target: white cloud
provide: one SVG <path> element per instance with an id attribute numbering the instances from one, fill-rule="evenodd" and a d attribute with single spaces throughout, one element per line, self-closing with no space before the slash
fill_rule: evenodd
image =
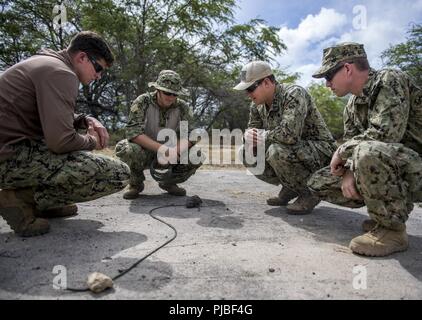
<path id="1" fill-rule="evenodd" d="M 403 29 L 399 28 L 391 22 L 378 20 L 369 24 L 366 30 L 353 31 L 345 33 L 341 36 L 339 42 L 350 41 L 356 42 L 364 44 L 370 63 L 373 67 L 378 68 L 382 66 L 382 62 L 380 58 L 381 53 L 391 45 L 393 45 L 405 40 L 405 33 Z"/>
<path id="2" fill-rule="evenodd" d="M 412 4 L 412 8 L 413 10 L 422 11 L 422 0 L 420 0 L 416 1 L 416 2 Z"/>
<path id="3" fill-rule="evenodd" d="M 336 33 L 337 30 L 346 24 L 346 16 L 338 13 L 332 9 L 321 8 L 320 12 L 316 15 L 309 15 L 299 23 L 298 29 L 290 29 L 284 26 L 280 29 L 279 34 L 280 37 L 288 47 L 288 53 L 279 60 L 282 64 L 288 65 L 294 63 L 295 65 L 298 58 L 298 54 L 300 54 L 300 60 L 305 60 L 309 55 L 305 52 L 310 46 Z"/>
<path id="4" fill-rule="evenodd" d="M 367 29 L 359 30 L 352 29 L 341 35 L 340 42 L 345 41 L 351 41 L 363 43 L 371 65 L 376 68 L 382 67 L 382 62 L 380 57 L 381 53 L 392 45 L 395 45 L 406 40 L 406 33 L 409 29 L 411 21 L 415 22 L 418 16 L 417 11 L 422 12 L 422 0 L 415 3 L 407 2 L 400 3 L 400 8 L 397 3 L 388 2 L 384 5 L 382 10 L 379 9 L 379 3 L 372 1 L 366 5 L 367 11 Z"/>
<path id="5" fill-rule="evenodd" d="M 287 67 L 289 72 L 298 72 L 302 74 L 299 84 L 306 86 L 313 80 L 311 76 L 320 66 L 323 48 L 345 41 L 354 41 L 364 44 L 372 67 L 378 68 L 382 66 L 380 54 L 390 46 L 404 41 L 411 22 L 419 22 L 422 11 L 422 0 L 414 1 L 406 1 L 399 5 L 394 1 L 388 1 L 382 2 L 373 0 L 366 3 L 365 7 L 367 14 L 367 27 L 363 30 L 357 30 L 353 28 L 353 13 L 350 7 L 328 8 L 322 7 L 319 13 L 306 16 L 296 28 L 281 27 L 279 35 L 288 48 L 287 53 L 276 59 L 282 67 Z M 348 13 L 343 15 L 339 10 Z"/>
<path id="6" fill-rule="evenodd" d="M 276 59 L 282 67 L 288 67 L 288 71 L 302 73 L 303 75 L 299 83 L 303 85 L 307 85 L 307 80 L 314 71 L 318 68 L 318 64 L 322 51 L 321 47 L 328 41 L 332 40 L 336 33 L 347 24 L 347 16 L 339 13 L 332 9 L 321 8 L 320 12 L 315 15 L 309 15 L 301 21 L 296 29 L 290 29 L 284 26 L 279 30 L 279 36 L 287 46 L 288 50 L 286 54 Z"/>

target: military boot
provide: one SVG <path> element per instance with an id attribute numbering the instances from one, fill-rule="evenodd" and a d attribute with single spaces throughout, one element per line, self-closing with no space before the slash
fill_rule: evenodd
<path id="1" fill-rule="evenodd" d="M 315 206 L 318 205 L 321 200 L 317 196 L 312 194 L 308 191 L 299 194 L 299 196 L 295 202 L 286 206 L 287 212 L 288 214 L 297 215 L 302 215 L 311 213 Z"/>
<path id="2" fill-rule="evenodd" d="M 177 196 L 185 196 L 186 194 L 186 190 L 183 188 L 179 187 L 175 184 L 169 185 L 159 184 L 159 187 L 164 190 L 168 192 L 169 194 Z"/>
<path id="3" fill-rule="evenodd" d="M 14 232 L 18 235 L 24 237 L 29 237 L 44 234 L 49 231 L 49 224 L 47 220 L 35 217 L 34 213 L 35 209 L 35 203 L 33 199 L 33 191 L 30 189 L 19 189 L 15 190 L 0 190 L 0 213 Z"/>
<path id="4" fill-rule="evenodd" d="M 298 194 L 290 189 L 283 187 L 280 191 L 278 197 L 275 197 L 267 199 L 267 204 L 273 206 L 286 206 L 290 200 L 291 200 L 298 196 Z"/>
<path id="5" fill-rule="evenodd" d="M 128 186 L 128 190 L 123 194 L 123 198 L 126 199 L 136 199 L 139 195 L 144 189 L 144 183 L 143 183 L 139 185 L 130 185 Z"/>
<path id="6" fill-rule="evenodd" d="M 355 253 L 367 256 L 386 256 L 396 252 L 405 251 L 408 247 L 408 238 L 405 226 L 400 230 L 395 230 L 387 229 L 378 224 L 375 228 L 368 232 L 351 240 L 349 247 Z"/>
<path id="7" fill-rule="evenodd" d="M 63 207 L 49 208 L 51 209 L 41 210 L 35 209 L 34 214 L 36 217 L 41 218 L 59 218 L 73 216 L 77 215 L 78 208 L 76 204 L 72 204 Z"/>
<path id="8" fill-rule="evenodd" d="M 368 232 L 375 228 L 377 224 L 378 223 L 374 220 L 370 219 L 365 219 L 362 224 L 362 228 L 364 232 Z"/>

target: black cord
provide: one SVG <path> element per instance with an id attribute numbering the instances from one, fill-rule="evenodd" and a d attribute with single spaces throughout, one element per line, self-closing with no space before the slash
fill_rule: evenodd
<path id="1" fill-rule="evenodd" d="M 167 205 L 156 207 L 150 210 L 148 213 L 153 219 L 157 220 L 162 223 L 163 223 L 169 227 L 174 231 L 174 234 L 172 238 L 166 242 L 138 260 L 128 268 L 121 272 L 111 279 L 114 281 L 126 274 L 136 267 L 137 265 L 156 252 L 174 240 L 177 236 L 177 230 L 170 224 L 153 215 L 152 213 L 156 210 L 168 207 L 174 207 L 187 206 L 185 205 L 180 205 L 170 204 L 168 205 Z M 73 292 L 86 292 L 91 290 L 88 288 L 75 288 L 67 287 L 66 290 Z"/>

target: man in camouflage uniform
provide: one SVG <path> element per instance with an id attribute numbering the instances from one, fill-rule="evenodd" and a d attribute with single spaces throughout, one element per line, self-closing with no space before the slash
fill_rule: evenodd
<path id="1" fill-rule="evenodd" d="M 190 129 L 193 123 L 193 118 L 188 104 L 177 96 L 182 95 L 186 95 L 186 90 L 182 88 L 182 82 L 180 76 L 175 72 L 171 70 L 163 70 L 160 73 L 156 82 L 149 83 L 149 87 L 154 87 L 156 91 L 143 94 L 136 98 L 131 107 L 128 123 L 126 127 L 126 138 L 118 143 L 115 149 L 116 155 L 124 161 L 130 166 L 131 170 L 130 184 L 127 191 L 122 196 L 126 199 L 133 199 L 138 197 L 139 193 L 143 191 L 145 177 L 143 171 L 149 168 L 154 160 L 165 155 L 173 155 L 174 161 L 178 158 L 192 146 L 192 143 L 185 139 L 178 139 L 177 144 L 169 148 L 156 140 L 161 129 L 170 129 L 175 131 L 180 136 L 180 121 L 186 121 Z M 182 196 L 186 195 L 186 190 L 178 186 L 174 183 L 165 181 L 159 181 L 159 187 L 164 190 L 173 195 Z M 185 165 L 186 173 L 191 173 L 200 166 L 189 163 Z M 180 182 L 187 180 L 191 174 L 187 174 L 179 179 Z"/>
<path id="2" fill-rule="evenodd" d="M 247 145 L 256 145 L 265 142 L 265 169 L 262 175 L 255 175 L 260 179 L 269 183 L 277 185 L 281 184 L 282 188 L 278 196 L 267 200 L 268 205 L 287 206 L 287 212 L 291 214 L 303 214 L 310 213 L 319 202 L 318 197 L 313 196 L 307 188 L 306 183 L 311 174 L 328 164 L 335 149 L 334 140 L 318 110 L 315 106 L 309 93 L 303 88 L 296 85 L 280 84 L 276 82 L 271 68 L 265 61 L 253 61 L 242 68 L 241 82 L 233 89 L 238 90 L 244 90 L 252 101 L 248 126 L 245 136 Z M 244 152 L 252 152 L 253 148 L 244 148 Z M 264 130 L 263 138 L 258 133 L 260 129 Z M 294 203 L 288 204 L 294 197 L 298 197 Z"/>
<path id="3" fill-rule="evenodd" d="M 127 165 L 120 161 L 104 156 L 94 154 L 87 150 L 102 149 L 107 145 L 108 133 L 98 120 L 92 117 L 74 114 L 80 81 L 86 85 L 92 81 L 101 77 L 102 70 L 111 65 L 114 59 L 105 41 L 93 32 L 86 31 L 77 34 L 67 49 L 61 51 L 45 50 L 36 55 L 13 66 L 0 75 L 0 214 L 19 236 L 33 236 L 49 232 L 49 223 L 45 218 L 75 215 L 78 207 L 73 203 L 92 200 L 119 191 L 127 185 L 130 171 Z M 80 134 L 76 129 L 84 129 L 87 134 Z"/>
<path id="4" fill-rule="evenodd" d="M 324 50 L 322 66 L 313 76 L 326 79 L 326 84 L 339 97 L 352 93 L 344 113 L 344 138 L 346 142 L 339 147 L 332 158 L 330 166 L 315 173 L 309 181 L 309 187 L 323 199 L 336 204 L 351 207 L 360 207 L 366 205 L 371 220 L 366 220 L 363 225 L 365 234 L 352 239 L 349 246 L 354 253 L 370 256 L 384 256 L 407 249 L 408 245 L 405 222 L 413 208 L 413 202 L 421 199 L 420 192 L 422 188 L 422 160 L 420 156 L 422 152 L 422 92 L 408 75 L 402 71 L 390 69 L 375 70 L 370 68 L 363 45 L 355 43 L 343 43 Z"/>

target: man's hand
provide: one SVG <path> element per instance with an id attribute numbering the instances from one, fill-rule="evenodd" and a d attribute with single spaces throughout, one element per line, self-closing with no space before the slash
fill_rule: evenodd
<path id="1" fill-rule="evenodd" d="M 94 129 L 97 134 L 99 138 L 99 143 L 101 147 L 101 149 L 105 148 L 108 144 L 109 139 L 109 135 L 106 128 L 96 119 L 92 117 L 88 117 L 86 118 L 88 125 L 88 127 L 92 127 Z"/>
<path id="2" fill-rule="evenodd" d="M 97 132 L 92 125 L 89 125 L 88 127 L 87 134 L 94 137 L 96 144 L 95 148 L 96 150 L 100 150 L 103 149 L 100 142 L 100 138 Z"/>
<path id="3" fill-rule="evenodd" d="M 255 157 L 257 154 L 257 148 L 258 144 L 265 143 L 265 137 L 263 133 L 265 131 L 262 129 L 252 128 L 246 130 L 244 136 L 245 140 L 245 144 L 247 148 L 247 152 L 254 155 Z"/>
<path id="4" fill-rule="evenodd" d="M 332 157 L 330 164 L 330 171 L 332 175 L 338 176 L 342 176 L 345 172 L 345 170 L 344 165 L 346 161 L 342 160 L 338 153 L 338 148 Z"/>
<path id="5" fill-rule="evenodd" d="M 359 200 L 363 200 L 362 196 L 361 196 L 357 190 L 355 182 L 355 179 L 352 171 L 348 170 L 346 170 L 342 178 L 342 180 L 341 189 L 344 197 L 350 199 Z"/>
<path id="6" fill-rule="evenodd" d="M 260 143 L 264 142 L 265 138 L 264 137 L 261 133 L 262 129 L 251 128 L 246 130 L 244 135 L 246 143 L 255 146 L 259 143 Z"/>

